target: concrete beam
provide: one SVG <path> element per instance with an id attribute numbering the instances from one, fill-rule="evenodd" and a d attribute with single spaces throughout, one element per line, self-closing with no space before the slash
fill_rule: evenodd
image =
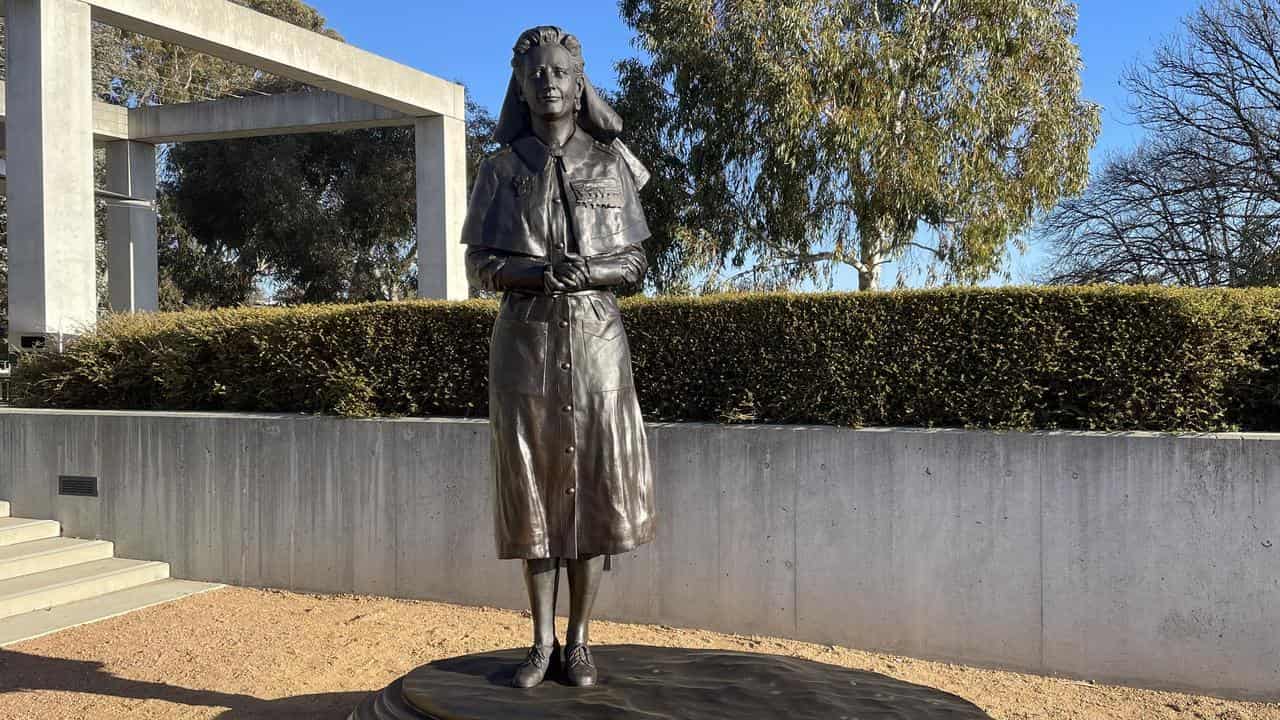
<path id="1" fill-rule="evenodd" d="M 214 140 L 299 133 L 320 132 L 413 124 L 413 117 L 361 100 L 326 91 L 316 91 L 173 105 L 145 107 L 128 111 L 128 135 L 132 140 L 154 144 Z"/>
<path id="2" fill-rule="evenodd" d="M 93 133 L 94 141 L 100 144 L 116 140 L 128 139 L 129 127 L 129 112 L 127 108 L 98 101 L 93 101 Z M 3 140 L 4 136 L 3 127 L 6 121 L 7 109 L 5 98 L 7 91 L 5 82 L 0 80 L 0 151 L 4 146 Z M 3 0 L 0 0 L 0 7 L 3 7 Z"/>
<path id="3" fill-rule="evenodd" d="M 132 140 L 155 145 L 167 143 L 202 141 L 301 133 L 335 131 L 414 124 L 415 118 L 368 102 L 326 91 L 316 91 L 158 106 L 148 106 L 132 109 L 97 101 L 93 103 L 94 139 L 99 145 L 121 140 Z M 6 110 L 4 81 L 0 81 L 0 126 L 4 125 Z M 3 151 L 3 133 L 0 131 L 0 151 Z"/>
<path id="4" fill-rule="evenodd" d="M 348 96 L 354 97 L 413 116 L 438 115 L 462 119 L 466 115 L 463 87 L 225 0 L 84 0 L 91 7 L 94 20 L 193 49 Z"/>
<path id="5" fill-rule="evenodd" d="M 117 140 L 124 140 L 129 138 L 129 110 L 122 106 L 110 104 L 94 100 L 93 105 L 93 135 L 95 142 L 100 144 Z"/>
<path id="6" fill-rule="evenodd" d="M 7 186 L 9 263 L 9 342 L 20 347 L 44 340 L 55 349 L 63 338 L 80 334 L 94 326 L 97 312 L 95 254 L 92 79 L 91 74 L 91 19 L 88 7 L 77 0 L 7 0 L 8 114 L 5 119 L 7 174 L 16 181 Z"/>
<path id="7" fill-rule="evenodd" d="M 462 120 L 444 117 L 418 119 L 415 125 L 417 181 L 418 283 L 418 295 L 423 298 L 461 300 L 469 298 L 469 289 L 465 269 L 465 247 L 461 242 L 461 230 L 467 207 L 466 182 L 466 140 L 465 125 Z"/>
<path id="8" fill-rule="evenodd" d="M 109 297 L 112 309 L 118 312 L 158 311 L 158 271 L 157 216 L 154 206 L 135 203 L 113 203 L 108 206 L 106 230 L 107 240 Z M 154 145 L 128 141 L 120 141 L 106 144 L 107 190 L 154 203 L 156 196 L 156 150 Z"/>

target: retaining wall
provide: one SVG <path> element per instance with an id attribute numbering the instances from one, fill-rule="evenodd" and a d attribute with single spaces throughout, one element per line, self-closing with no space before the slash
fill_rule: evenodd
<path id="1" fill-rule="evenodd" d="M 1040 433 L 687 424 L 650 424 L 660 527 L 656 543 L 617 559 L 598 600 L 599 617 L 787 637 L 930 658 L 1149 686 L 1183 688 L 1236 697 L 1280 699 L 1280 434 L 1195 435 Z M 454 419 L 353 420 L 295 416 L 0 409 L 0 499 L 9 499 L 17 516 L 57 518 L 69 535 L 113 539 L 121 556 L 169 561 L 175 577 L 310 591 L 364 593 L 519 608 L 526 605 L 517 566 L 494 559 L 486 421 Z M 99 498 L 57 496 L 58 475 L 97 476 Z"/>

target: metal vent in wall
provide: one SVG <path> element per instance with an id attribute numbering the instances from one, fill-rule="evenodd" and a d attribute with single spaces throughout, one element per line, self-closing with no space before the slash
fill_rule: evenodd
<path id="1" fill-rule="evenodd" d="M 59 495 L 90 497 L 98 497 L 98 481 L 96 477 L 69 476 L 59 476 Z"/>

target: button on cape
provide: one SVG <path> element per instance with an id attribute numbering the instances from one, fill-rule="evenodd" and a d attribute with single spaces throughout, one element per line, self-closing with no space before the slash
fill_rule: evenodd
<path id="1" fill-rule="evenodd" d="M 652 540 L 655 528 L 651 467 L 645 430 L 634 387 L 628 342 L 612 287 L 602 285 L 571 293 L 546 293 L 530 288 L 505 291 L 492 333 L 489 370 L 491 454 L 495 491 L 495 533 L 499 558 L 573 558 L 624 553 Z M 620 153 L 579 129 L 558 153 L 533 136 L 524 136 L 481 166 L 463 232 L 465 244 L 530 261 L 553 263 L 569 252 L 591 260 L 636 253 L 641 274 L 644 266 L 640 243 L 649 236 L 632 171 Z"/>

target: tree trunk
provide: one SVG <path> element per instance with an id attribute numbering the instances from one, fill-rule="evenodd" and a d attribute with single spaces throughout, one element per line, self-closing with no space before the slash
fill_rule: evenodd
<path id="1" fill-rule="evenodd" d="M 877 266 L 872 268 L 864 270 L 859 270 L 859 291 L 875 290 L 879 289 L 879 284 L 880 268 Z"/>
<path id="2" fill-rule="evenodd" d="M 860 242 L 860 258 L 861 266 L 858 270 L 860 291 L 873 290 L 879 289 L 880 283 L 881 266 L 883 259 L 882 253 L 878 251 L 879 245 L 877 239 L 868 237 L 864 232 Z"/>

